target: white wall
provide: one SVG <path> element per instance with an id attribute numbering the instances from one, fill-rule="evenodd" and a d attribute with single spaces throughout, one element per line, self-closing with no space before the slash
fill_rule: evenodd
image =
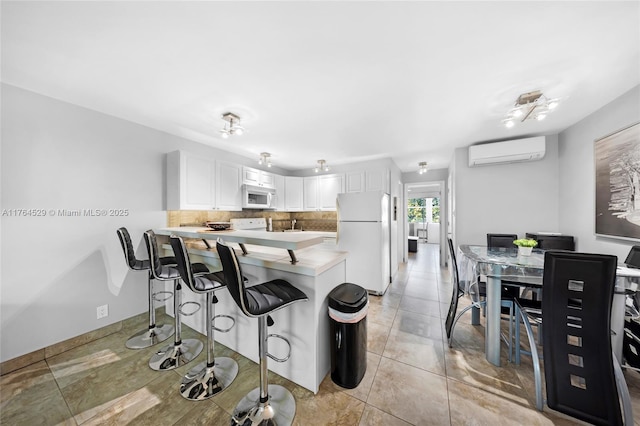
<path id="1" fill-rule="evenodd" d="M 1 218 L 1 300 L 0 327 L 1 345 L 0 360 L 4 361 L 138 314 L 147 310 L 146 273 L 128 271 L 115 231 L 123 225 L 129 229 L 140 256 L 146 258 L 142 234 L 145 230 L 166 225 L 165 198 L 165 154 L 176 149 L 183 149 L 246 165 L 255 165 L 255 161 L 176 137 L 119 119 L 7 85 L 2 85 L 1 209 L 6 211 Z M 7 216 L 9 209 L 129 209 L 127 217 L 61 217 L 48 214 L 44 217 L 23 217 Z M 109 304 L 109 317 L 96 320 L 96 306 Z"/>
<path id="2" fill-rule="evenodd" d="M 486 245 L 486 233 L 515 233 L 522 237 L 528 232 L 547 231 L 559 231 L 558 148 L 557 135 L 547 136 L 545 157 L 541 160 L 529 162 L 475 167 L 468 167 L 468 148 L 457 148 L 454 157 L 453 191 L 455 219 L 453 232 L 456 245 L 465 244 L 473 244 Z"/>
<path id="3" fill-rule="evenodd" d="M 560 228 L 563 233 L 573 235 L 576 239 L 576 249 L 581 251 L 616 255 L 622 262 L 634 243 L 630 241 L 595 236 L 595 174 L 594 141 L 618 130 L 640 121 L 640 86 L 637 86 L 625 94 L 559 134 L 560 212 Z"/>

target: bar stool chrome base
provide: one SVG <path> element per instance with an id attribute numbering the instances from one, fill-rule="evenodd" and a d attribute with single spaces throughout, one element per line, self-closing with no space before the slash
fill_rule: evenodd
<path id="1" fill-rule="evenodd" d="M 149 367 L 154 370 L 159 371 L 173 370 L 190 362 L 199 355 L 203 348 L 203 344 L 200 340 L 194 339 L 184 339 L 180 345 L 173 344 L 164 347 L 154 354 L 149 361 Z"/>
<path id="2" fill-rule="evenodd" d="M 160 324 L 152 328 L 140 332 L 129 338 L 125 344 L 128 349 L 144 349 L 155 345 L 166 340 L 173 335 L 175 330 L 173 325 L 165 324 Z"/>
<path id="3" fill-rule="evenodd" d="M 230 425 L 233 426 L 239 425 L 246 426 L 269 426 L 273 425 L 282 426 L 291 425 L 296 411 L 296 403 L 292 393 L 282 386 L 278 385 L 268 385 L 269 400 L 264 403 L 259 403 L 260 395 L 260 388 L 255 388 L 244 397 L 236 406 Z"/>
<path id="4" fill-rule="evenodd" d="M 181 394 L 184 398 L 195 401 L 208 399 L 224 391 L 233 381 L 238 373 L 239 367 L 235 360 L 227 357 L 216 357 L 215 362 L 213 367 L 207 367 L 207 362 L 201 362 L 192 369 L 183 377 L 180 389 Z"/>

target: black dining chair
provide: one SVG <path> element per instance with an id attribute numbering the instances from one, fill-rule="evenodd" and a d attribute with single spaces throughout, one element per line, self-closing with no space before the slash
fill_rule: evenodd
<path id="1" fill-rule="evenodd" d="M 478 280 L 476 285 L 473 285 L 468 289 L 473 303 L 457 313 L 458 301 L 465 293 L 465 287 L 460 283 L 456 255 L 452 240 L 448 237 L 448 244 L 452 265 L 453 286 L 451 300 L 445 323 L 445 331 L 447 336 L 449 347 L 452 347 L 452 342 L 454 329 L 457 322 L 462 315 L 473 308 L 481 308 L 486 306 L 486 284 Z M 508 339 L 502 335 L 503 340 L 507 343 L 509 360 L 511 362 L 512 344 L 513 304 L 511 300 L 501 300 L 501 306 L 508 309 L 509 321 L 509 335 Z"/>
<path id="2" fill-rule="evenodd" d="M 634 245 L 630 250 L 624 262 L 627 266 L 636 268 L 640 268 L 640 245 Z"/>
<path id="3" fill-rule="evenodd" d="M 487 247 L 492 248 L 501 248 L 514 249 L 516 248 L 513 242 L 518 239 L 517 234 L 503 234 L 487 233 Z"/>
<path id="4" fill-rule="evenodd" d="M 543 339 L 544 374 L 546 385 L 547 405 L 552 409 L 596 425 L 633 425 L 633 417 L 628 389 L 618 361 L 612 351 L 611 336 L 611 309 L 615 285 L 617 260 L 616 256 L 558 251 L 545 252 L 543 283 L 542 322 L 554 325 L 546 329 Z M 536 391 L 536 405 L 539 411 L 543 409 L 541 376 L 537 350 L 527 314 L 516 301 L 516 315 L 523 320 L 532 352 Z"/>

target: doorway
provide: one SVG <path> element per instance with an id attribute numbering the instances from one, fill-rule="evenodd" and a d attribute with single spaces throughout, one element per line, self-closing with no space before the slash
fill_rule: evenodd
<path id="1" fill-rule="evenodd" d="M 421 245 L 428 244 L 434 244 L 439 245 L 440 259 L 441 266 L 445 266 L 446 259 L 445 252 L 446 247 L 445 240 L 446 228 L 440 224 L 445 222 L 446 214 L 445 207 L 446 203 L 443 197 L 445 190 L 444 180 L 434 182 L 418 182 L 405 184 L 405 198 L 406 202 L 404 207 L 405 215 L 404 226 L 405 230 L 404 237 L 404 258 L 408 260 L 409 244 L 419 250 Z"/>

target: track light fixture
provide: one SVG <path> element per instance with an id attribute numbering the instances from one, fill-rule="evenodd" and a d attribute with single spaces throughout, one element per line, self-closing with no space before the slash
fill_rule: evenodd
<path id="1" fill-rule="evenodd" d="M 223 138 L 227 138 L 232 135 L 243 135 L 244 129 L 240 124 L 240 117 L 230 112 L 228 112 L 224 114 L 223 113 L 222 118 L 225 122 L 223 129 L 220 130 L 221 135 Z"/>
<path id="2" fill-rule="evenodd" d="M 314 168 L 314 172 L 318 173 L 318 172 L 322 171 L 326 172 L 330 170 L 329 166 L 327 165 L 325 160 L 321 159 L 322 160 L 318 160 L 317 163 L 316 167 Z"/>

